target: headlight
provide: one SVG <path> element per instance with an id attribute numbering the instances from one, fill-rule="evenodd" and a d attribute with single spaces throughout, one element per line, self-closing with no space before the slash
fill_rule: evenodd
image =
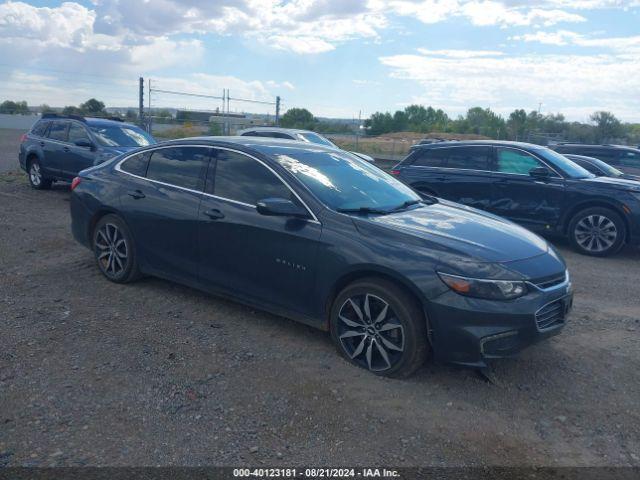
<path id="1" fill-rule="evenodd" d="M 524 281 L 492 280 L 476 279 L 442 273 L 438 272 L 439 277 L 450 289 L 457 293 L 465 296 L 495 300 L 511 300 L 522 296 L 527 293 L 527 287 Z"/>

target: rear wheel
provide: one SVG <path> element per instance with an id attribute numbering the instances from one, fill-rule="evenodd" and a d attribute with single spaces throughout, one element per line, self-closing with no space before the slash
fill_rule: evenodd
<path id="1" fill-rule="evenodd" d="M 569 236 L 572 246 L 580 253 L 593 256 L 599 256 L 603 257 L 617 253 L 622 247 L 624 243 L 626 235 L 626 227 L 622 218 L 615 212 L 607 208 L 599 207 L 595 207 L 586 209 L 577 213 L 572 219 L 569 226 Z"/>
<path id="2" fill-rule="evenodd" d="M 110 280 L 117 283 L 129 283 L 140 277 L 137 262 L 135 247 L 130 233 L 125 223 L 116 215 L 110 214 L 101 218 L 96 225 L 93 236 L 93 247 L 97 264 L 103 274 Z"/>
<path id="3" fill-rule="evenodd" d="M 50 189 L 52 182 L 52 180 L 44 177 L 42 171 L 40 163 L 38 159 L 32 159 L 28 164 L 28 176 L 30 184 L 33 188 L 42 190 L 43 189 Z"/>
<path id="4" fill-rule="evenodd" d="M 387 280 L 371 278 L 357 281 L 346 287 L 338 296 L 334 302 L 331 313 L 331 334 L 336 347 L 344 358 L 356 365 L 378 375 L 394 377 L 408 377 L 423 364 L 429 350 L 425 319 L 417 302 L 403 290 Z"/>

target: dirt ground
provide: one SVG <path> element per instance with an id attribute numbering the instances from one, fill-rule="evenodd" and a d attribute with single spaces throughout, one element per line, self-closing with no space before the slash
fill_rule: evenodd
<path id="1" fill-rule="evenodd" d="M 489 465 L 631 465 L 640 466 L 640 250 L 628 248 L 615 258 L 597 259 L 577 255 L 560 243 L 576 285 L 575 308 L 564 333 L 523 352 L 517 359 L 493 362 L 493 382 L 488 382 L 473 370 L 429 363 L 410 380 L 385 380 L 351 366 L 337 355 L 327 334 L 287 320 L 151 277 L 131 285 L 114 285 L 101 276 L 90 252 L 73 241 L 69 227 L 69 192 L 66 184 L 40 193 L 29 188 L 23 175 L 0 175 L 0 466 L 163 465 L 466 466 Z"/>
<path id="2" fill-rule="evenodd" d="M 10 129 L 6 129 L 0 128 L 0 174 L 13 171 L 19 168 L 18 161 L 18 154 L 21 135 L 26 132 L 24 130 Z"/>

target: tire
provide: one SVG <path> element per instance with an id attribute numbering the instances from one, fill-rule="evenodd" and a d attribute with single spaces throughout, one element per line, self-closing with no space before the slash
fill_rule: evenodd
<path id="1" fill-rule="evenodd" d="M 100 270 L 107 279 L 116 283 L 127 283 L 137 280 L 140 276 L 137 261 L 135 244 L 127 226 L 119 217 L 113 214 L 108 214 L 101 218 L 95 226 L 92 237 L 92 244 L 96 261 Z"/>
<path id="2" fill-rule="evenodd" d="M 421 308 L 414 299 L 403 290 L 390 281 L 376 278 L 367 278 L 355 282 L 349 285 L 338 294 L 331 308 L 330 327 L 332 339 L 339 353 L 349 362 L 381 376 L 394 377 L 408 377 L 423 365 L 429 351 L 426 324 Z M 386 313 L 380 321 L 376 321 L 383 312 L 386 303 Z"/>
<path id="3" fill-rule="evenodd" d="M 579 253 L 592 256 L 604 257 L 617 253 L 625 243 L 626 233 L 626 226 L 621 216 L 611 209 L 600 207 L 593 207 L 580 211 L 571 219 L 568 229 L 568 234 L 571 245 Z"/>
<path id="4" fill-rule="evenodd" d="M 28 169 L 27 172 L 30 185 L 35 189 L 42 190 L 51 188 L 52 180 L 47 178 L 43 176 L 41 167 L 40 163 L 38 159 L 34 159 L 29 161 L 27 165 Z"/>

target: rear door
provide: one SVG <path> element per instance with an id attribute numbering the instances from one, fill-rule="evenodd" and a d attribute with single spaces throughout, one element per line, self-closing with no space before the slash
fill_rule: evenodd
<path id="1" fill-rule="evenodd" d="M 192 282 L 197 279 L 198 262 L 197 251 L 197 226 L 198 212 L 203 190 L 205 173 L 209 163 L 210 148 L 205 146 L 173 146 L 160 148 L 129 157 L 116 168 L 127 177 L 121 192 L 121 208 L 139 249 L 139 256 L 145 270 L 173 280 Z"/>
<path id="2" fill-rule="evenodd" d="M 95 154 L 90 147 L 82 147 L 75 144 L 76 141 L 81 140 L 92 141 L 86 128 L 78 122 L 70 122 L 68 137 L 68 147 L 69 151 L 63 160 L 61 169 L 62 175 L 68 178 L 73 178 L 82 170 L 93 166 Z"/>
<path id="3" fill-rule="evenodd" d="M 43 173 L 50 176 L 58 177 L 62 177 L 62 166 L 65 158 L 69 151 L 68 143 L 68 130 L 70 122 L 66 120 L 53 120 L 49 129 L 46 138 L 42 139 L 43 145 L 43 159 L 42 163 Z"/>
<path id="4" fill-rule="evenodd" d="M 307 219 L 276 216 L 267 216 L 257 213 L 256 206 L 259 200 L 267 198 L 286 198 L 305 207 L 289 187 L 274 171 L 259 160 L 240 152 L 219 148 L 215 148 L 207 185 L 207 192 L 200 207 L 198 236 L 200 277 L 202 281 L 214 287 L 225 289 L 234 295 L 304 314 L 310 307 L 314 293 L 316 272 L 315 263 L 322 225 L 311 214 Z"/>
<path id="5" fill-rule="evenodd" d="M 490 210 L 494 213 L 536 230 L 544 230 L 557 227 L 564 206 L 565 186 L 565 180 L 558 174 L 550 169 L 550 178 L 543 180 L 537 180 L 529 174 L 531 169 L 539 167 L 549 168 L 546 164 L 533 155 L 523 150 L 509 147 L 496 147 L 495 178 L 492 202 Z"/>

